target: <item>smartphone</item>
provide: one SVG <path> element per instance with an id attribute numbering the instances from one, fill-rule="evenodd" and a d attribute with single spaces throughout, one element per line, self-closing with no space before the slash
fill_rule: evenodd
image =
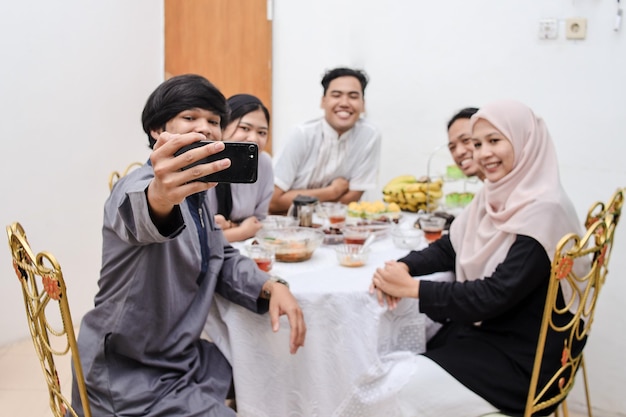
<path id="1" fill-rule="evenodd" d="M 199 178 L 193 181 L 228 183 L 254 183 L 257 181 L 258 169 L 258 144 L 251 142 L 223 142 L 225 146 L 224 150 L 215 154 L 202 159 L 182 169 L 185 170 L 200 164 L 207 163 L 226 158 L 231 159 L 231 166 L 221 171 Z M 178 150 L 175 154 L 177 156 L 189 150 L 199 147 L 207 145 L 214 142 L 208 141 L 199 141 L 186 146 Z"/>

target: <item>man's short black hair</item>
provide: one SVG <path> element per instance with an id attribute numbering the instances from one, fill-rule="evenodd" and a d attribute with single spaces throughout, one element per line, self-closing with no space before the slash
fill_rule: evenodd
<path id="1" fill-rule="evenodd" d="M 367 74 L 362 70 L 357 70 L 349 68 L 341 67 L 342 68 L 337 68 L 327 71 L 323 77 L 321 83 L 323 87 L 323 92 L 325 96 L 329 86 L 329 85 L 334 79 L 345 76 L 351 76 L 357 78 L 361 85 L 362 90 L 362 94 L 364 97 L 364 92 L 369 80 Z"/>
<path id="2" fill-rule="evenodd" d="M 452 117 L 448 123 L 447 128 L 449 130 L 451 126 L 456 120 L 461 119 L 470 119 L 472 115 L 476 113 L 479 109 L 474 107 L 468 107 L 461 110 Z"/>
<path id="3" fill-rule="evenodd" d="M 210 82 L 202 76 L 194 74 L 186 74 L 173 77 L 160 84 L 149 97 L 142 112 L 142 123 L 144 131 L 148 135 L 150 147 L 152 149 L 156 141 L 149 132 L 164 128 L 167 122 L 183 111 L 197 108 L 211 111 L 220 117 L 220 126 L 223 131 L 228 123 L 228 106 L 224 95 Z"/>

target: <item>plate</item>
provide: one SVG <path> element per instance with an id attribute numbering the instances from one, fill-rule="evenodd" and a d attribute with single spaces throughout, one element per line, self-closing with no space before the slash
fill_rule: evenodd
<path id="1" fill-rule="evenodd" d="M 387 237 L 390 229 L 394 223 L 386 221 L 382 221 L 363 219 L 358 219 L 358 221 L 350 222 L 349 227 L 356 227 L 360 229 L 365 229 L 376 236 L 376 240 L 385 239 L 383 238 Z"/>

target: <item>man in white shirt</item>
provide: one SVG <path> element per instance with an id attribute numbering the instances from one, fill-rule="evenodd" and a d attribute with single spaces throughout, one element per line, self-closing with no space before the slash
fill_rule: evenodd
<path id="1" fill-rule="evenodd" d="M 270 214 L 284 214 L 288 209 L 297 195 L 305 195 L 315 197 L 320 201 L 338 201 L 346 204 L 360 199 L 364 191 L 376 188 L 380 159 L 381 135 L 377 128 L 361 116 L 365 106 L 364 93 L 368 80 L 367 76 L 363 71 L 346 68 L 337 68 L 326 72 L 321 83 L 324 89 L 321 106 L 324 111 L 324 117 L 296 126 L 290 134 L 282 152 L 276 159 L 274 169 L 274 191 L 270 205 Z"/>

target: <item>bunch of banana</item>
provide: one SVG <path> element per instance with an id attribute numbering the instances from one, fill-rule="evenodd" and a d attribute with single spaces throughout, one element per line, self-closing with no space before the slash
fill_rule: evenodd
<path id="1" fill-rule="evenodd" d="M 431 211 L 437 206 L 437 202 L 442 198 L 443 194 L 442 188 L 443 186 L 443 180 L 439 179 L 432 181 L 427 177 L 417 178 L 412 175 L 402 175 L 394 178 L 385 185 L 383 189 L 383 200 L 388 203 L 397 203 L 402 210 L 414 212 L 421 210 Z"/>

